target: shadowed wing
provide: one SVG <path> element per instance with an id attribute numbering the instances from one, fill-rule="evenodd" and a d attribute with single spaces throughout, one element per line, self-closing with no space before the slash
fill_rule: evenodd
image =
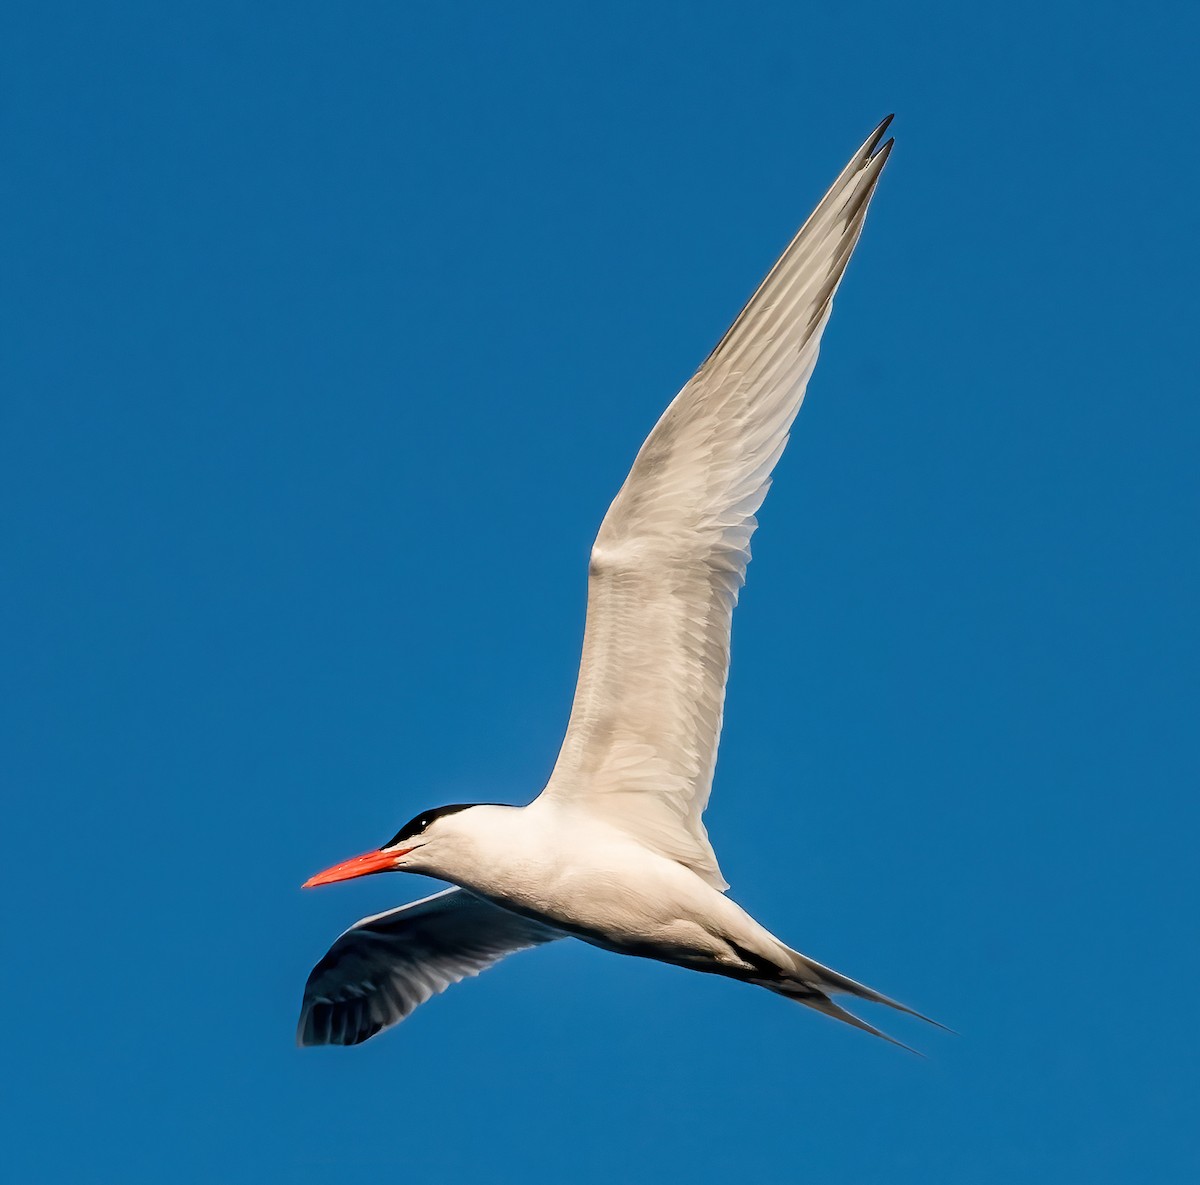
<path id="1" fill-rule="evenodd" d="M 354 1045 L 407 1017 L 416 1007 L 461 979 L 478 974 L 509 954 L 562 937 L 560 932 L 512 914 L 460 889 L 451 889 L 414 903 L 362 920 L 339 937 L 311 972 L 305 988 L 297 1035 L 299 1045 Z"/>
<path id="2" fill-rule="evenodd" d="M 544 796 L 576 805 L 636 836 L 642 843 L 690 867 L 716 888 L 726 888 L 701 820 L 710 792 L 721 726 L 729 656 L 731 619 L 745 575 L 756 518 L 812 372 L 835 291 L 861 231 L 866 211 L 892 143 L 880 144 L 890 116 L 854 156 L 708 359 L 674 399 L 638 453 L 630 473 L 604 518 L 591 554 L 586 628 L 580 671 L 566 736 Z"/>

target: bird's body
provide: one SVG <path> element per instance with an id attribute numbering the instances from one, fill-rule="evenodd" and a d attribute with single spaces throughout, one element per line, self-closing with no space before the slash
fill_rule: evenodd
<path id="1" fill-rule="evenodd" d="M 730 898 L 701 819 L 711 787 L 723 711 L 732 615 L 745 574 L 756 518 L 811 374 L 835 291 L 855 244 L 892 141 L 880 146 L 886 120 L 852 159 L 719 344 L 657 422 L 600 527 L 591 555 L 586 633 L 577 687 L 563 746 L 546 788 L 526 807 L 471 803 L 439 808 L 414 818 L 386 845 L 313 877 L 310 886 L 381 871 L 410 871 L 450 881 L 456 888 L 359 923 L 339 938 L 308 979 L 299 1033 L 302 1044 L 353 1044 L 396 1022 L 431 995 L 513 952 L 570 935 L 611 952 L 644 957 L 755 984 L 882 1036 L 829 999 L 838 992 L 912 1011 L 787 947 Z"/>
<path id="2" fill-rule="evenodd" d="M 787 949 L 734 902 L 682 864 L 658 854 L 619 829 L 567 804 L 540 797 L 527 807 L 479 806 L 445 821 L 448 837 L 439 843 L 436 867 L 428 871 L 502 908 L 616 953 L 640 955 L 705 970 L 752 971 L 741 951 L 762 962 L 786 963 Z M 421 871 L 419 859 L 411 870 Z"/>

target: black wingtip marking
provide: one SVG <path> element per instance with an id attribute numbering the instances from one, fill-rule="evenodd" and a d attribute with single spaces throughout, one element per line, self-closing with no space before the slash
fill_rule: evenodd
<path id="1" fill-rule="evenodd" d="M 888 114 L 874 130 L 864 146 L 863 155 L 869 159 L 873 156 L 884 135 L 894 118 L 894 114 Z"/>

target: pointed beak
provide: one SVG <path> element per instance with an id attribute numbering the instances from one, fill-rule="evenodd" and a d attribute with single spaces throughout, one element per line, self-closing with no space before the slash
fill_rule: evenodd
<path id="1" fill-rule="evenodd" d="M 376 850 L 349 859 L 313 876 L 303 884 L 302 888 L 311 888 L 388 870 L 392 868 L 396 859 L 412 849 L 401 849 L 384 852 Z"/>

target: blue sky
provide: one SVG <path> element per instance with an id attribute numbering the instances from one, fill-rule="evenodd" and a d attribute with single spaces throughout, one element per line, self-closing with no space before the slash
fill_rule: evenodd
<path id="1" fill-rule="evenodd" d="M 0 21 L 3 614 L 6 1085 L 0 1128 L 13 1181 L 337 1183 L 361 1178 L 524 1183 L 818 1178 L 852 1182 L 1194 1181 L 1196 1103 L 1198 680 L 1195 46 L 1194 5 L 850 3 L 831 5 L 43 4 L 10 6 Z M 923 1062 L 759 991 L 566 944 L 521 956 L 430 1003 L 399 1029 L 357 1050 L 295 1050 L 292 1029 L 306 971 L 346 924 L 432 888 L 399 875 L 301 894 L 308 874 L 384 840 L 419 808 L 467 799 L 526 801 L 544 783 L 565 723 L 580 644 L 587 547 L 640 441 L 860 141 L 891 110 L 897 141 L 763 520 L 736 625 L 727 724 L 708 825 L 737 899 L 793 945 L 946 1021 L 961 1037 L 874 1016 L 929 1054 Z"/>

